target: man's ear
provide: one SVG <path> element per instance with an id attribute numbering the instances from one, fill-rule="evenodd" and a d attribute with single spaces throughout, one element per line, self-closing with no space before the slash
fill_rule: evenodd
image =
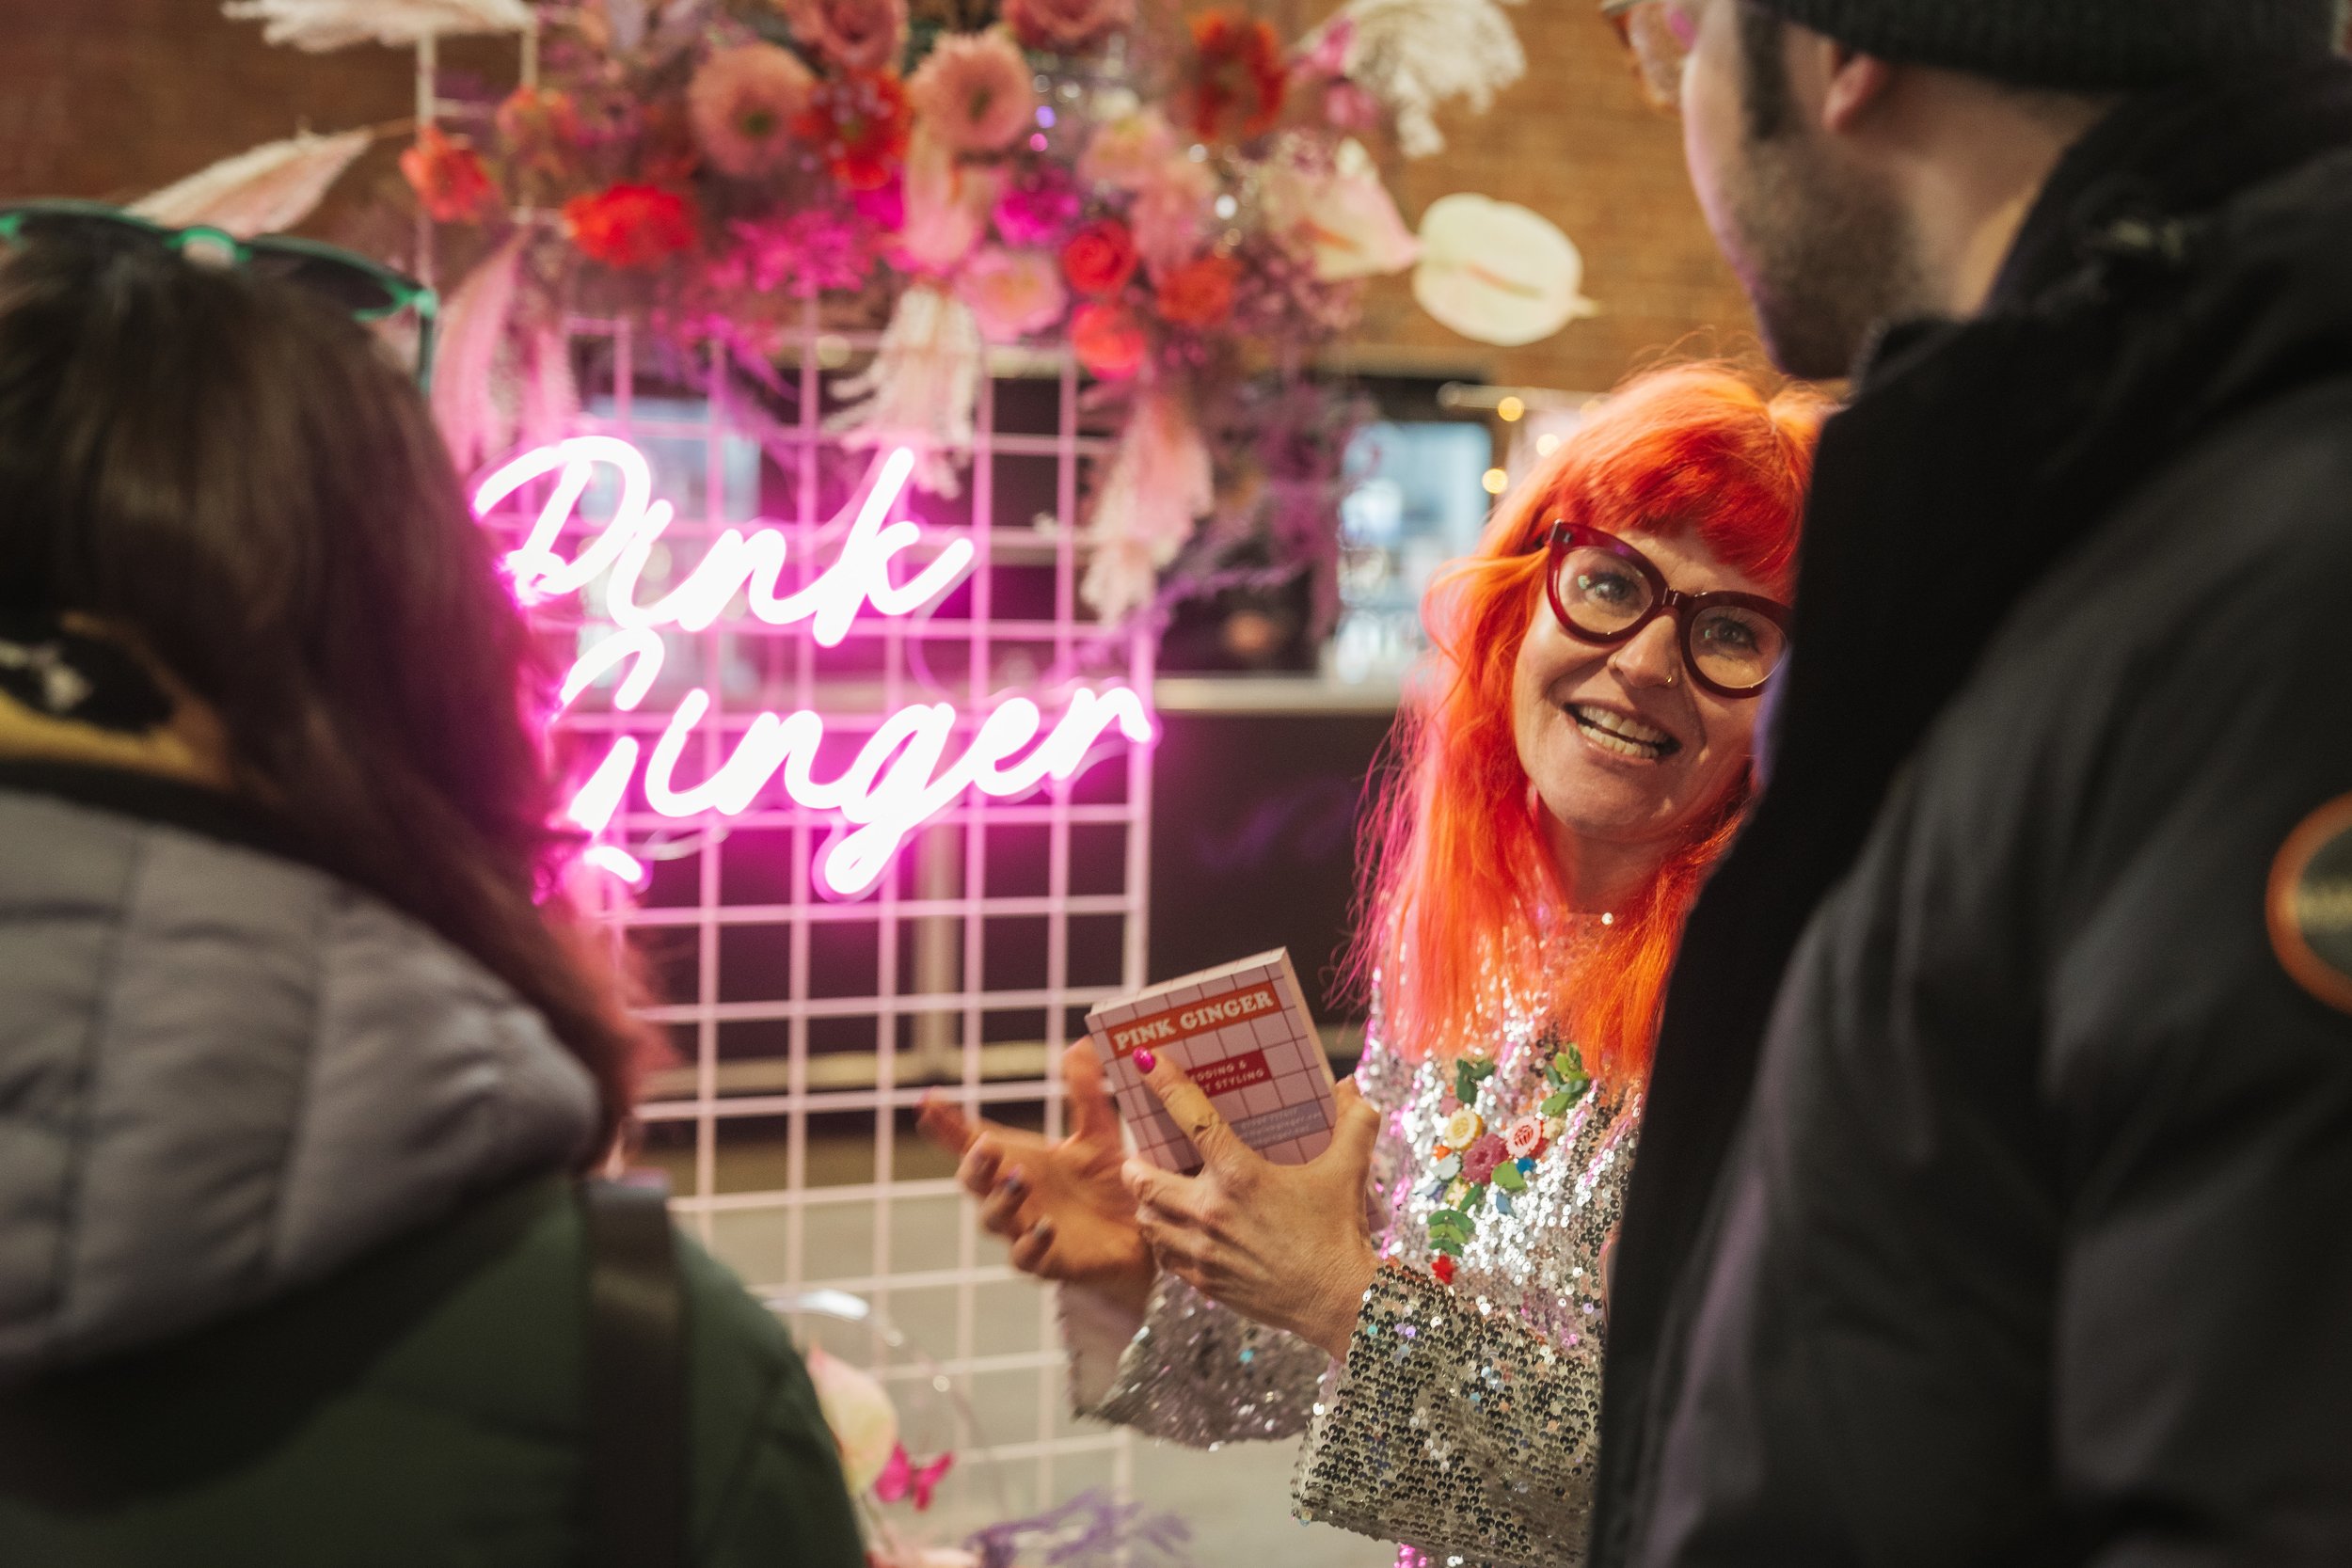
<path id="1" fill-rule="evenodd" d="M 1823 75 L 1819 110 L 1820 129 L 1833 134 L 1845 134 L 1884 98 L 1894 79 L 1894 68 L 1883 59 L 1855 52 L 1833 40 L 1824 40 Z"/>

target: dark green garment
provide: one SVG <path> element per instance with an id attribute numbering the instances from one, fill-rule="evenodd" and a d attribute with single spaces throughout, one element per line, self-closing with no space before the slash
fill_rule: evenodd
<path id="1" fill-rule="evenodd" d="M 0 1394 L 0 1564 L 65 1568 L 260 1568 L 379 1564 L 387 1568 L 533 1568 L 583 1562 L 584 1252 L 580 1211 L 569 1183 L 548 1176 L 471 1208 L 459 1218 L 379 1250 L 324 1283 L 160 1346 Z M 779 1324 L 696 1244 L 680 1239 L 687 1306 L 692 1562 L 719 1568 L 855 1568 L 865 1560 L 834 1446 L 803 1366 Z"/>

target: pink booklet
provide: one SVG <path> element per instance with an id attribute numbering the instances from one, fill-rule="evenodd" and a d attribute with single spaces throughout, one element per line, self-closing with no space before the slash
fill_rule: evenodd
<path id="1" fill-rule="evenodd" d="M 1189 1138 L 1167 1114 L 1131 1059 L 1135 1050 L 1147 1048 L 1183 1067 L 1242 1139 L 1275 1164 L 1295 1164 L 1310 1162 L 1328 1146 L 1335 1118 L 1332 1074 L 1287 951 L 1279 949 L 1155 985 L 1131 996 L 1096 1005 L 1089 1013 L 1089 1036 L 1105 1069 L 1109 1090 L 1145 1161 L 1187 1175 L 1202 1164 Z"/>

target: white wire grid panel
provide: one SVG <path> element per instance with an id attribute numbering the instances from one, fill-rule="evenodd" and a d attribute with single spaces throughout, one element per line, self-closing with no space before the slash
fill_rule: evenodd
<path id="1" fill-rule="evenodd" d="M 1011 1270 L 911 1120 L 926 1088 L 1058 1137 L 1064 1115 L 1054 1062 L 1083 1032 L 1086 1006 L 1143 984 L 1151 786 L 1148 752 L 1112 736 L 1077 775 L 1011 802 L 968 794 L 917 833 L 873 893 L 844 902 L 817 887 L 811 867 L 839 818 L 800 807 L 772 787 L 723 823 L 660 817 L 631 790 L 611 832 L 652 870 L 645 891 L 611 912 L 646 964 L 680 1063 L 649 1085 L 642 1162 L 670 1169 L 676 1212 L 761 1295 L 848 1291 L 873 1308 L 861 1325 L 800 1314 L 801 1336 L 881 1373 L 896 1398 L 917 1463 L 953 1446 L 959 1463 L 926 1527 L 947 1540 L 971 1525 L 1048 1506 L 1092 1485 L 1127 1497 L 1132 1463 L 1125 1436 L 1071 1420 L 1049 1295 Z M 818 712 L 828 734 L 820 777 L 837 771 L 884 717 L 914 702 L 952 702 L 965 739 L 997 697 L 1024 691 L 1052 715 L 1073 676 L 1151 696 L 1152 646 L 1145 635 L 1108 636 L 1078 612 L 1082 471 L 1105 443 L 1080 434 L 1077 372 L 1067 353 L 1048 353 L 983 380 L 961 499 L 912 493 L 895 515 L 921 522 L 920 542 L 896 566 L 901 582 L 955 538 L 976 546 L 971 573 L 923 615 L 860 618 L 838 648 L 744 616 L 741 597 L 707 631 L 666 630 L 664 671 L 650 701 L 623 713 L 607 678 L 561 721 L 595 758 L 608 731 L 637 735 L 649 753 L 680 693 L 700 686 L 714 701 L 676 773 L 682 786 L 716 770 L 755 713 Z M 781 380 L 757 395 L 652 396 L 625 327 L 574 323 L 580 361 L 599 367 L 577 433 L 621 436 L 644 452 L 676 515 L 644 576 L 645 598 L 690 570 L 722 530 L 758 518 L 786 534 L 787 589 L 822 570 L 880 452 L 848 450 L 823 428 L 830 388 L 874 342 L 803 329 Z M 586 647 L 610 626 L 573 601 L 546 607 L 559 645 Z M 519 531 L 540 490 L 491 522 Z"/>

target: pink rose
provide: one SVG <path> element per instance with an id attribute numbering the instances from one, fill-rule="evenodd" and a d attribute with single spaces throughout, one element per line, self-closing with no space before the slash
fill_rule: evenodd
<path id="1" fill-rule="evenodd" d="M 1080 54 L 1102 42 L 1111 33 L 1129 25 L 1134 18 L 1134 0 L 1006 0 L 1002 18 L 1025 46 L 1050 53 Z"/>
<path id="2" fill-rule="evenodd" d="M 1463 1153 L 1462 1178 L 1474 1184 L 1485 1183 L 1491 1180 L 1495 1169 L 1510 1156 L 1503 1138 L 1489 1132 L 1483 1135 Z"/>
<path id="3" fill-rule="evenodd" d="M 1505 1137 L 1508 1153 L 1515 1159 L 1537 1157 L 1543 1152 L 1547 1141 L 1542 1117 L 1531 1115 L 1520 1118 L 1511 1126 Z"/>
<path id="4" fill-rule="evenodd" d="M 1057 325 L 1066 308 L 1067 296 L 1055 258 L 1045 251 L 984 249 L 973 258 L 959 278 L 958 291 L 974 311 L 984 336 L 992 341 L 1010 341 Z"/>

